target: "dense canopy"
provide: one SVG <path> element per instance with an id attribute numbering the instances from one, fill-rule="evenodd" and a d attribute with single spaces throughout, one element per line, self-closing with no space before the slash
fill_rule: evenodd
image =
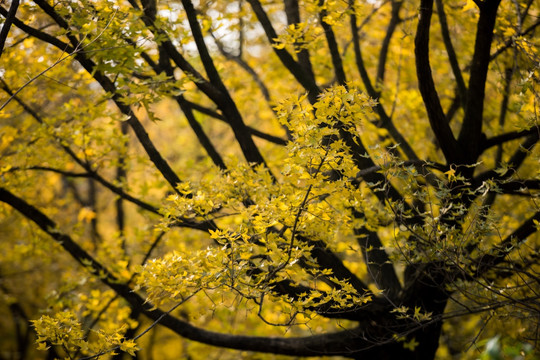
<path id="1" fill-rule="evenodd" d="M 153 359 L 262 359 L 297 357 L 379 359 L 533 359 L 539 351 L 540 307 L 540 153 L 537 144 L 540 137 L 540 4 L 533 0 L 285 0 L 193 1 L 121 0 L 13 0 L 0 4 L 0 300 L 0 359 Z"/>

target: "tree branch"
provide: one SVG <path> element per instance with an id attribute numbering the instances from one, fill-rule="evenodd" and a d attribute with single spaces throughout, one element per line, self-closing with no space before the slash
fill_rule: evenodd
<path id="1" fill-rule="evenodd" d="M 177 103 L 186 117 L 190 126 L 194 132 L 197 138 L 216 166 L 225 171 L 226 167 L 221 156 L 217 151 L 200 124 L 195 118 L 192 107 L 190 105 L 186 100 L 182 94 L 174 97 Z M 170 63 L 168 55 L 164 50 L 159 52 L 160 57 L 159 61 L 161 65 L 161 69 L 157 64 L 154 64 L 154 72 L 159 73 L 162 69 L 169 77 L 174 78 L 174 70 Z"/>
<path id="2" fill-rule="evenodd" d="M 435 0 L 438 14 L 439 21 L 441 28 L 441 33 L 445 46 L 448 56 L 449 61 L 456 81 L 459 97 L 461 101 L 463 109 L 465 106 L 465 102 L 467 91 L 456 54 L 450 37 L 446 15 L 444 9 L 444 5 L 441 0 Z"/>
<path id="3" fill-rule="evenodd" d="M 324 31 L 326 39 L 333 65 L 334 71 L 338 84 L 345 85 L 347 80 L 345 74 L 341 57 L 335 35 L 330 25 L 326 23 L 324 19 L 327 15 L 327 11 L 323 8 L 319 13 L 319 20 L 322 27 Z M 319 0 L 319 6 L 323 6 L 325 0 Z"/>
<path id="4" fill-rule="evenodd" d="M 283 146 L 287 144 L 287 140 L 277 136 L 265 133 L 254 128 L 250 126 L 246 126 L 248 130 L 252 135 L 276 144 Z M 199 104 L 186 100 L 192 108 L 192 109 L 209 116 L 222 121 L 226 122 L 226 119 L 219 113 L 211 109 L 205 107 Z"/>
<path id="5" fill-rule="evenodd" d="M 270 103 L 271 99 L 269 90 L 260 77 L 255 71 L 241 56 L 233 54 L 226 50 L 221 41 L 216 38 L 215 34 L 211 31 L 211 36 L 212 36 L 220 52 L 225 58 L 234 62 L 247 72 L 252 78 L 259 88 L 263 96 L 267 103 Z"/>
<path id="6" fill-rule="evenodd" d="M 525 180 L 517 180 L 505 182 L 497 186 L 506 194 L 523 194 L 523 191 L 540 190 L 540 180 L 536 179 L 527 179 Z"/>
<path id="7" fill-rule="evenodd" d="M 415 40 L 415 47 L 416 69 L 419 86 L 429 119 L 431 127 L 438 141 L 442 151 L 446 159 L 449 164 L 457 164 L 461 162 L 461 152 L 450 128 L 445 118 L 435 86 L 432 75 L 429 57 L 429 34 L 431 18 L 433 10 L 433 0 L 421 0 L 419 18 Z"/>
<path id="8" fill-rule="evenodd" d="M 500 0 L 492 0 L 480 3 L 480 16 L 478 20 L 474 52 L 472 62 L 464 117 L 463 122 L 458 138 L 459 147 L 462 149 L 467 149 L 463 159 L 464 163 L 469 164 L 473 164 L 477 159 L 480 154 L 480 146 L 482 135 L 483 114 L 486 82 L 490 59 L 490 52 L 497 12 Z"/>
<path id="9" fill-rule="evenodd" d="M 494 60 L 505 51 L 509 48 L 513 46 L 515 43 L 514 38 L 512 37 L 505 42 L 503 46 L 502 46 L 493 53 L 490 57 L 490 62 Z M 519 34 L 514 36 L 523 36 L 533 31 L 539 26 L 540 26 L 540 20 L 537 20 L 535 23 L 530 26 L 525 30 Z"/>
<path id="10" fill-rule="evenodd" d="M 240 113 L 218 73 L 208 52 L 200 26 L 196 17 L 196 12 L 190 0 L 183 0 L 182 3 L 186 12 L 192 33 L 204 66 L 210 80 L 210 84 L 201 83 L 205 87 L 200 87 L 216 104 L 221 109 L 224 116 L 231 127 L 244 156 L 249 163 L 256 164 L 264 164 L 271 176 L 273 177 L 263 157 L 248 131 Z M 163 48 L 165 49 L 173 61 L 184 71 L 189 71 L 194 70 L 190 64 L 184 59 L 170 41 L 166 34 L 155 28 L 152 14 L 145 7 L 146 16 L 144 17 L 145 21 L 155 33 L 165 36 L 167 40 L 162 43 Z M 195 84 L 199 86 L 196 80 Z"/>
<path id="11" fill-rule="evenodd" d="M 287 19 L 287 25 L 295 25 L 301 23 L 299 5 L 298 0 L 284 0 L 284 6 L 285 12 Z M 300 65 L 310 78 L 315 79 L 314 75 L 309 51 L 307 49 L 298 47 L 296 43 L 295 45 L 294 43 L 298 58 L 298 62 Z"/>
<path id="12" fill-rule="evenodd" d="M 403 4 L 403 0 L 392 0 L 391 5 L 391 18 L 384 38 L 380 50 L 377 70 L 376 77 L 376 83 L 381 86 L 384 82 L 387 57 L 391 40 L 398 25 L 400 21 L 399 12 Z"/>
<path id="13" fill-rule="evenodd" d="M 314 77 L 309 75 L 302 66 L 301 67 L 285 49 L 279 49 L 273 46 L 274 51 L 281 61 L 282 63 L 297 80 L 308 92 L 311 101 L 315 103 L 317 95 L 321 92 L 315 81 Z M 258 0 L 248 0 L 253 10 L 265 32 L 266 35 L 271 45 L 275 45 L 278 37 L 268 17 L 261 4 Z"/>
<path id="14" fill-rule="evenodd" d="M 511 171 L 507 171 L 501 175 L 494 169 L 486 171 L 474 177 L 472 183 L 475 188 L 478 188 L 484 181 L 488 180 L 501 181 L 507 179 L 516 172 L 523 163 L 527 157 L 530 150 L 536 145 L 540 138 L 538 133 L 528 136 L 514 153 L 507 161 L 510 167 Z"/>
<path id="15" fill-rule="evenodd" d="M 355 55 L 355 61 L 363 83 L 369 96 L 375 99 L 380 98 L 380 93 L 376 91 L 372 84 L 364 64 L 358 32 L 357 20 L 354 10 L 355 0 L 349 0 L 349 5 L 353 10 L 350 15 L 350 21 L 351 31 L 353 38 L 353 44 Z M 399 145 L 409 160 L 415 160 L 419 158 L 401 132 L 399 132 L 393 123 L 392 119 L 389 117 L 380 101 L 379 100 L 375 106 L 375 109 L 381 121 L 380 126 L 387 129 L 390 134 Z"/>
<path id="16" fill-rule="evenodd" d="M 494 146 L 500 145 L 510 141 L 518 139 L 524 137 L 536 134 L 537 138 L 540 134 L 540 130 L 536 128 L 532 128 L 528 130 L 516 131 L 510 132 L 498 135 L 488 139 L 483 143 L 482 150 L 486 150 Z"/>
<path id="17" fill-rule="evenodd" d="M 32 27 L 25 24 L 20 20 L 14 16 L 13 20 L 13 24 L 20 29 L 26 33 L 30 36 L 51 44 L 64 51 L 71 53 L 75 51 L 75 49 L 70 47 L 70 45 L 43 31 Z M 4 7 L 0 7 L 0 15 L 7 16 L 8 12 Z"/>
<path id="18" fill-rule="evenodd" d="M 195 9 L 191 0 L 182 0 L 182 4 L 186 13 L 192 34 L 204 67 L 211 83 L 224 93 L 228 93 L 227 89 L 223 83 L 220 76 L 208 51 L 197 17 Z"/>
<path id="19" fill-rule="evenodd" d="M 370 275 L 374 281 L 377 288 L 384 291 L 384 296 L 390 299 L 391 302 L 396 301 L 402 288 L 397 276 L 395 269 L 377 233 L 366 229 L 355 229 L 354 231 L 357 241 L 361 248 L 364 261 Z M 362 215 L 353 210 L 355 217 L 360 217 Z"/>
<path id="20" fill-rule="evenodd" d="M 193 111 L 189 104 L 182 95 L 180 95 L 175 97 L 175 99 L 179 105 L 194 132 L 208 154 L 216 166 L 225 171 L 227 168 L 221 157 L 202 128 L 200 124 L 195 118 Z"/>
<path id="21" fill-rule="evenodd" d="M 5 46 L 5 42 L 7 38 L 10 29 L 16 16 L 16 13 L 19 6 L 19 0 L 12 0 L 9 11 L 8 12 L 5 16 L 5 20 L 1 30 L 0 31 L 0 58 L 2 54 Z"/>
<path id="22" fill-rule="evenodd" d="M 313 247 L 311 254 L 316 260 L 321 269 L 332 269 L 332 276 L 334 276 L 338 279 L 348 282 L 357 290 L 359 294 L 365 294 L 368 288 L 366 284 L 363 282 L 344 265 L 342 261 L 329 249 L 327 247 L 325 243 L 321 241 L 315 241 L 308 239 L 301 235 L 297 235 L 297 238 L 302 241 Z"/>
<path id="23" fill-rule="evenodd" d="M 182 55 L 173 44 L 168 35 L 162 30 L 154 26 L 155 16 L 155 5 L 149 3 L 153 0 L 144 0 L 142 5 L 145 5 L 143 10 L 144 14 L 141 19 L 154 35 L 156 37 L 162 38 L 161 44 L 162 48 L 166 51 L 172 61 L 186 74 L 195 78 L 194 84 L 206 95 L 215 102 L 222 96 L 221 91 L 212 84 L 193 67 Z M 128 0 L 131 5 L 137 10 L 141 9 L 135 0 Z"/>
<path id="24" fill-rule="evenodd" d="M 488 271 L 504 261 L 505 257 L 511 253 L 515 248 L 516 244 L 519 244 L 527 240 L 527 238 L 538 231 L 537 224 L 540 220 L 540 211 L 537 211 L 534 215 L 525 221 L 515 230 L 500 243 L 488 254 L 484 254 L 472 263 L 476 265 L 476 270 L 472 272 L 476 278 L 483 276 Z"/>

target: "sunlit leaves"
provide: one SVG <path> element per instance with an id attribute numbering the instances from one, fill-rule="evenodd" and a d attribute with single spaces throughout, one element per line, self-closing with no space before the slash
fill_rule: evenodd
<path id="1" fill-rule="evenodd" d="M 315 24 L 299 23 L 297 24 L 292 24 L 286 29 L 286 33 L 280 35 L 275 41 L 273 45 L 276 49 L 283 49 L 288 45 L 292 45 L 294 51 L 299 52 L 306 49 L 317 49 L 322 44 L 323 38 L 323 30 Z"/>
<path id="2" fill-rule="evenodd" d="M 342 86 L 328 89 L 314 106 L 307 104 L 304 96 L 290 98 L 279 104 L 276 110 L 286 123 L 295 139 L 287 146 L 288 156 L 281 162 L 280 183 L 274 182 L 263 167 L 253 167 L 237 164 L 228 171 L 200 181 L 178 185 L 180 193 L 191 196 L 171 195 L 161 212 L 172 221 L 177 217 L 213 220 L 224 229 L 210 230 L 210 236 L 219 246 L 189 254 L 172 253 L 145 266 L 139 278 L 140 284 L 146 289 L 151 302 L 158 305 L 167 300 L 180 299 L 202 289 L 230 288 L 254 301 L 271 289 L 274 283 L 291 278 L 311 285 L 311 276 L 330 276 L 329 269 L 320 268 L 310 254 L 312 246 L 295 237 L 299 234 L 325 240 L 331 247 L 348 248 L 343 242 L 350 234 L 346 227 L 352 221 L 347 211 L 348 206 L 358 206 L 358 199 L 363 197 L 349 181 L 357 173 L 346 147 L 339 140 L 331 142 L 326 140 L 337 132 L 330 125 L 340 119 L 353 132 L 359 131 L 362 120 L 375 103 L 356 89 L 349 90 Z M 328 303 L 338 307 L 358 306 L 371 298 L 359 295 L 347 282 L 342 282 L 339 290 L 306 293 L 299 303 L 292 306 L 306 309 Z M 314 264 L 309 272 L 301 271 L 298 261 Z M 325 182 L 333 173 L 341 173 L 343 179 Z M 365 203 L 366 210 L 371 206 Z"/>
<path id="3" fill-rule="evenodd" d="M 92 332 L 95 338 L 89 342 L 82 327 L 74 313 L 67 311 L 57 313 L 53 316 L 44 315 L 39 319 L 32 322 L 38 336 L 37 341 L 39 350 L 46 350 L 52 345 L 58 346 L 64 354 L 64 358 L 69 359 L 80 352 L 84 354 L 97 354 L 110 352 L 118 348 L 132 355 L 139 349 L 133 340 L 125 340 L 123 334 L 125 327 L 111 331 L 100 330 Z"/>

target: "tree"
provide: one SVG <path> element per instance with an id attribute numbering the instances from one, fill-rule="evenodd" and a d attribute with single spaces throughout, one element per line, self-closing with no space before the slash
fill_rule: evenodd
<path id="1" fill-rule="evenodd" d="M 2 106 L 0 184 L 2 248 L 0 270 L 3 358 L 93 358 L 110 356 L 206 358 L 216 347 L 245 351 L 241 355 L 337 356 L 362 359 L 418 359 L 478 357 L 487 341 L 485 356 L 533 356 L 538 347 L 539 255 L 539 79 L 538 4 L 532 0 L 402 1 L 205 1 L 157 2 L 153 0 L 24 2 L 0 6 L 4 22 L 0 33 Z M 238 358 L 238 352 L 223 352 L 222 357 Z"/>

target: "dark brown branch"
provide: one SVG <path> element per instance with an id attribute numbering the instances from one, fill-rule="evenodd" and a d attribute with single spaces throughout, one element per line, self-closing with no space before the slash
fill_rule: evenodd
<path id="1" fill-rule="evenodd" d="M 389 46 L 397 26 L 401 22 L 399 15 L 400 10 L 403 4 L 403 0 L 392 0 L 391 5 L 391 18 L 384 38 L 380 50 L 377 70 L 376 77 L 376 83 L 381 86 L 384 82 L 384 80 L 388 52 L 389 50 Z"/>
<path id="2" fill-rule="evenodd" d="M 359 32 L 356 15 L 354 10 L 355 8 L 355 0 L 349 0 L 349 5 L 352 10 L 350 16 L 350 21 L 351 31 L 353 39 L 353 46 L 354 48 L 356 65 L 367 92 L 371 97 L 375 99 L 379 98 L 380 94 L 381 93 L 377 92 L 373 86 L 366 69 L 362 54 L 360 43 Z"/>
<path id="3" fill-rule="evenodd" d="M 215 37 L 214 33 L 212 31 L 211 34 L 220 52 L 225 58 L 234 62 L 237 64 L 249 74 L 255 82 L 259 88 L 263 96 L 267 103 L 270 103 L 271 99 L 269 90 L 260 77 L 255 71 L 241 56 L 233 54 L 226 50 L 221 41 Z"/>
<path id="4" fill-rule="evenodd" d="M 444 9 L 444 5 L 442 0 L 435 0 L 437 8 L 438 16 L 441 27 L 441 33 L 445 46 L 448 56 L 449 61 L 455 78 L 459 95 L 463 108 L 465 108 L 465 102 L 467 91 L 460 67 L 450 36 L 446 15 Z"/>
<path id="5" fill-rule="evenodd" d="M 221 156 L 217 151 L 204 131 L 200 123 L 196 120 L 194 115 L 193 110 L 182 95 L 174 97 L 187 119 L 189 124 L 193 130 L 202 145 L 216 166 L 225 171 L 227 168 Z"/>
<path id="6" fill-rule="evenodd" d="M 327 15 L 327 11 L 323 8 L 319 13 L 319 21 L 324 31 L 332 62 L 336 79 L 337 79 L 338 84 L 345 85 L 347 80 L 345 74 L 341 57 L 338 46 L 333 29 L 329 24 L 324 21 L 324 19 Z M 324 4 L 324 0 L 319 0 L 319 6 L 322 6 Z"/>
<path id="7" fill-rule="evenodd" d="M 146 4 L 152 0 L 143 0 L 144 10 L 144 15 L 141 19 L 147 27 L 151 30 L 155 37 L 162 38 L 161 44 L 162 48 L 166 51 L 172 61 L 186 74 L 195 78 L 194 84 L 206 95 L 215 102 L 222 96 L 221 91 L 212 84 L 193 67 L 180 53 L 174 45 L 166 33 L 154 25 L 155 17 L 155 13 L 153 9 L 154 5 Z M 135 9 L 140 10 L 139 6 L 135 0 L 128 0 L 129 2 Z"/>
<path id="8" fill-rule="evenodd" d="M 480 154 L 480 145 L 482 137 L 483 114 L 486 82 L 490 59 L 490 52 L 497 12 L 500 0 L 492 0 L 490 1 L 482 2 L 480 6 L 480 16 L 478 20 L 474 53 L 471 66 L 469 83 L 467 95 L 465 112 L 461 129 L 458 138 L 459 147 L 462 149 L 467 149 L 463 159 L 464 163 L 469 164 L 473 164 L 477 159 Z"/>
<path id="9" fill-rule="evenodd" d="M 8 12 L 5 16 L 5 20 L 1 30 L 0 31 L 0 58 L 2 54 L 5 46 L 5 42 L 16 15 L 17 10 L 19 6 L 19 0 L 12 0 L 9 11 Z"/>
<path id="10" fill-rule="evenodd" d="M 500 145 L 505 143 L 511 141 L 524 137 L 531 135 L 537 134 L 538 136 L 540 130 L 536 128 L 532 128 L 528 130 L 516 131 L 510 132 L 495 136 L 486 140 L 483 144 L 483 151 L 494 146 Z"/>
<path id="11" fill-rule="evenodd" d="M 431 127 L 441 147 L 441 149 L 446 159 L 449 164 L 457 164 L 461 162 L 461 152 L 455 139 L 451 129 L 448 124 L 440 103 L 433 79 L 429 58 L 429 36 L 430 26 L 433 9 L 433 0 L 421 0 L 419 18 L 415 40 L 415 48 L 416 70 L 420 90 L 427 112 Z"/>
<path id="12" fill-rule="evenodd" d="M 255 128 L 248 126 L 248 129 L 252 135 L 260 138 L 278 145 L 283 145 L 281 146 L 287 145 L 288 141 L 280 137 L 272 135 L 262 132 Z"/>
<path id="13" fill-rule="evenodd" d="M 301 22 L 300 15 L 299 5 L 298 0 L 284 0 L 284 6 L 285 12 L 287 19 L 287 25 L 296 25 Z M 296 44 L 294 44 L 297 54 L 298 58 L 298 62 L 300 65 L 309 76 L 314 79 L 314 75 L 309 51 L 305 48 L 301 48 Z"/>
<path id="14" fill-rule="evenodd" d="M 271 103 L 271 99 L 269 90 L 260 77 L 255 71 L 241 56 L 242 52 L 240 50 L 240 55 L 235 55 L 226 50 L 220 40 L 215 37 L 213 33 L 211 33 L 220 52 L 226 58 L 236 63 L 248 73 L 253 79 L 259 88 L 270 108 L 274 113 L 275 111 Z M 249 126 L 245 126 L 252 136 L 256 136 L 279 145 L 286 145 L 287 141 L 275 136 L 269 135 Z M 209 115 L 226 121 L 222 116 L 216 113 L 210 114 L 212 113 L 205 112 L 206 108 L 199 107 L 197 108 L 193 108 Z"/>
<path id="15" fill-rule="evenodd" d="M 192 106 L 193 110 L 195 110 L 201 113 L 222 121 L 226 121 L 226 120 L 223 115 L 217 112 L 216 110 L 208 108 L 204 106 L 188 100 L 186 98 L 186 100 L 191 108 Z"/>
<path id="16" fill-rule="evenodd" d="M 538 142 L 540 139 L 540 134 L 536 133 L 535 134 L 528 136 L 522 143 L 512 156 L 508 159 L 508 163 L 511 164 L 512 168 L 517 169 L 520 167 L 527 157 L 532 149 Z"/>
<path id="17" fill-rule="evenodd" d="M 186 117 L 190 126 L 194 132 L 197 138 L 216 166 L 225 171 L 226 167 L 221 156 L 217 151 L 200 124 L 195 118 L 192 107 L 190 105 L 185 99 L 183 95 L 179 95 L 174 97 L 177 103 Z M 160 57 L 159 61 L 161 66 L 154 64 L 153 68 L 156 73 L 160 73 L 163 69 L 169 77 L 174 78 L 174 70 L 171 66 L 168 55 L 161 47 L 160 52 Z"/>
<path id="18" fill-rule="evenodd" d="M 310 101 L 315 102 L 317 95 L 321 92 L 312 75 L 310 76 L 300 64 L 296 62 L 286 49 L 279 49 L 273 46 L 274 51 L 284 65 L 297 80 L 308 92 L 310 97 Z M 276 45 L 276 40 L 278 37 L 268 17 L 261 4 L 258 0 L 248 0 L 261 25 L 262 26 L 271 45 Z"/>
<path id="19" fill-rule="evenodd" d="M 540 221 L 540 211 L 537 211 L 534 215 L 525 221 L 513 232 L 508 236 L 488 254 L 484 254 L 474 262 L 476 265 L 476 269 L 473 273 L 476 278 L 483 276 L 488 271 L 504 261 L 505 257 L 511 253 L 515 249 L 516 245 L 521 243 L 527 240 L 527 238 L 538 231 L 536 224 Z"/>
<path id="20" fill-rule="evenodd" d="M 10 168 L 8 172 L 20 171 L 31 170 L 36 170 L 53 172 L 62 175 L 66 177 L 78 178 L 88 178 L 92 175 L 87 172 L 82 172 L 82 173 L 63 170 L 45 166 L 31 166 L 23 168 L 19 167 L 14 167 Z"/>
<path id="21" fill-rule="evenodd" d="M 186 12 L 192 33 L 204 66 L 210 80 L 210 84 L 205 85 L 205 90 L 201 89 L 204 92 L 218 105 L 227 121 L 231 127 L 244 156 L 249 163 L 266 165 L 264 158 L 255 144 L 246 126 L 238 109 L 221 79 L 214 65 L 205 43 L 203 34 L 197 19 L 196 12 L 190 0 L 183 0 L 182 3 Z M 185 72 L 191 72 L 192 67 L 178 52 L 168 38 L 162 44 L 164 48 L 175 63 Z M 157 33 L 164 36 L 167 36 L 155 28 L 151 14 L 146 14 L 145 18 L 147 24 Z"/>
<path id="22" fill-rule="evenodd" d="M 381 94 L 377 91 L 376 91 L 372 84 L 364 64 L 358 32 L 357 21 L 355 13 L 352 10 L 350 17 L 351 32 L 353 37 L 353 46 L 354 48 L 356 65 L 367 92 L 370 97 L 377 99 Z M 375 109 L 381 120 L 381 126 L 387 129 L 396 142 L 400 144 L 400 147 L 410 160 L 416 160 L 418 157 L 408 142 L 404 137 L 401 132 L 398 131 L 393 122 L 384 109 L 383 105 L 379 102 L 377 102 Z M 349 6 L 354 10 L 354 0 L 349 0 Z"/>
<path id="23" fill-rule="evenodd" d="M 509 165 L 511 169 L 503 174 L 499 174 L 495 169 L 486 171 L 476 176 L 473 180 L 473 184 L 477 189 L 484 181 L 489 180 L 501 181 L 507 179 L 515 173 L 523 163 L 527 157 L 530 150 L 536 145 L 540 138 L 540 135 L 536 132 L 529 136 L 522 142 L 518 148 L 510 158 L 506 161 Z"/>
<path id="24" fill-rule="evenodd" d="M 110 80 L 96 70 L 94 73 L 94 77 L 106 91 L 113 93 L 113 100 L 122 113 L 129 117 L 127 122 L 131 127 L 152 162 L 174 190 L 177 191 L 177 186 L 182 182 L 176 174 L 165 159 L 161 155 L 149 137 L 144 127 L 139 120 L 131 110 L 129 106 L 123 104 L 120 96 L 116 91 L 116 89 Z M 85 59 L 78 59 L 90 74 L 95 66 L 88 66 L 92 63 Z"/>
<path id="25" fill-rule="evenodd" d="M 254 128 L 250 126 L 246 126 L 248 130 L 252 135 L 276 144 L 283 146 L 287 144 L 287 140 L 280 137 L 265 133 Z M 192 109 L 212 117 L 219 120 L 226 122 L 226 119 L 219 113 L 211 109 L 205 107 L 199 104 L 186 100 Z"/>
<path id="26" fill-rule="evenodd" d="M 370 302 L 360 307 L 344 308 L 342 304 L 341 306 L 335 301 L 328 301 L 315 306 L 306 307 L 305 309 L 314 312 L 323 317 L 334 319 L 344 319 L 361 321 L 369 318 L 369 314 L 373 312 L 378 312 L 389 311 L 392 309 L 384 299 L 374 297 Z M 316 291 L 322 295 L 313 299 L 314 304 L 322 301 L 327 294 L 325 291 L 312 289 L 312 288 L 294 283 L 290 280 L 282 280 L 271 284 L 271 289 L 279 295 L 285 295 L 297 301 L 301 301 L 306 295 Z"/>
<path id="27" fill-rule="evenodd" d="M 414 166 L 421 175 L 426 176 L 433 174 L 426 169 L 432 168 L 443 172 L 448 170 L 448 166 L 438 163 L 431 162 L 420 160 L 411 160 L 405 161 L 398 165 L 405 166 Z M 382 170 L 381 166 L 372 166 L 374 167 L 365 168 L 359 171 L 354 178 L 350 179 L 353 183 L 357 182 L 361 182 L 363 177 L 369 174 L 373 174 Z"/>
<path id="28" fill-rule="evenodd" d="M 359 169 L 365 169 L 372 168 L 376 166 L 372 159 L 363 155 L 368 152 L 359 137 L 342 128 L 339 128 L 339 134 L 349 148 L 354 162 Z M 387 186 L 386 191 L 382 192 L 372 188 L 374 194 L 379 200 L 383 204 L 390 200 L 391 201 L 399 201 L 406 209 L 410 209 L 409 205 L 403 198 L 400 192 L 380 173 L 368 173 L 363 176 L 363 178 L 367 183 L 383 185 Z"/>
<path id="29" fill-rule="evenodd" d="M 369 231 L 365 229 L 355 229 L 355 234 L 357 241 L 361 248 L 363 257 L 369 274 L 373 279 L 378 289 L 383 290 L 384 296 L 389 298 L 393 302 L 398 298 L 399 294 L 402 289 L 394 267 L 379 237 L 376 232 Z M 354 212 L 355 217 L 362 217 L 355 210 Z"/>
<path id="30" fill-rule="evenodd" d="M 178 51 L 171 41 L 168 38 L 161 43 L 163 47 L 167 52 L 173 62 L 186 74 L 195 78 L 194 84 L 206 95 L 215 102 L 217 100 L 222 96 L 221 92 L 206 80 Z M 160 36 L 166 36 L 166 35 L 156 30 L 155 33 Z"/>
<path id="31" fill-rule="evenodd" d="M 297 235 L 297 238 L 302 241 L 313 247 L 311 254 L 316 260 L 321 269 L 332 269 L 332 276 L 334 276 L 338 279 L 348 282 L 357 290 L 359 294 L 365 294 L 368 288 L 366 284 L 360 280 L 357 276 L 350 271 L 337 256 L 337 255 L 327 248 L 326 244 L 321 241 L 315 241 L 308 239 L 301 235 Z"/>
<path id="32" fill-rule="evenodd" d="M 533 190 L 540 190 L 540 180 L 531 179 L 529 180 L 517 180 L 505 182 L 498 185 L 502 192 L 506 194 L 522 194 L 525 192 L 529 196 L 528 191 Z"/>
<path id="33" fill-rule="evenodd" d="M 57 38 L 45 32 L 27 25 L 17 18 L 13 18 L 13 24 L 18 28 L 32 37 L 43 41 L 55 46 L 62 51 L 69 53 L 72 53 L 76 50 L 68 44 L 63 42 Z M 0 15 L 7 16 L 8 12 L 4 7 L 0 7 Z"/>
<path id="34" fill-rule="evenodd" d="M 211 83 L 224 93 L 229 93 L 222 81 L 220 76 L 208 51 L 208 49 L 204 40 L 204 36 L 200 27 L 195 9 L 191 0 L 182 0 L 182 4 L 184 8 L 197 49 L 201 58 L 201 61 L 206 71 L 208 77 Z"/>

